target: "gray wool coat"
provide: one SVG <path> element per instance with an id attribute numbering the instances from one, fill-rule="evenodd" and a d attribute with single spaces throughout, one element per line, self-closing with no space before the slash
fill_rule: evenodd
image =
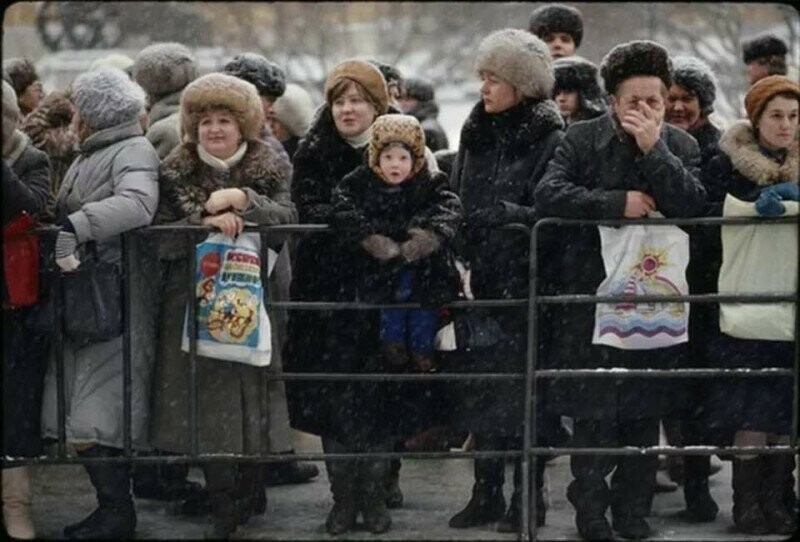
<path id="1" fill-rule="evenodd" d="M 146 137 L 157 151 L 159 159 L 163 160 L 172 150 L 180 144 L 180 131 L 179 108 L 181 91 L 165 96 L 154 104 L 149 111 L 149 127 L 146 133 Z"/>
<path id="2" fill-rule="evenodd" d="M 282 408 L 284 417 L 286 409 L 283 389 L 266 383 L 265 374 L 281 365 L 281 342 L 284 323 L 272 313 L 272 361 L 270 369 L 198 356 L 197 363 L 199 453 L 256 453 L 262 450 L 288 451 L 285 446 L 273 445 L 271 431 L 274 422 L 273 408 Z M 226 173 L 215 171 L 198 158 L 195 143 L 183 143 L 162 162 L 160 173 L 161 201 L 157 223 L 196 221 L 196 208 L 215 188 L 240 187 L 247 193 L 250 203 L 242 214 L 245 221 L 261 224 L 284 224 L 297 222 L 297 213 L 290 199 L 291 166 L 285 153 L 278 155 L 261 141 L 249 141 L 247 151 L 239 163 Z M 152 430 L 154 446 L 161 450 L 180 453 L 190 453 L 188 354 L 181 351 L 182 328 L 188 299 L 187 290 L 188 258 L 184 251 L 179 258 L 162 259 L 163 279 L 159 325 L 158 359 L 154 389 Z M 286 276 L 288 261 L 283 253 L 271 275 L 269 297 L 275 300 L 285 288 Z M 279 243 L 271 247 L 280 252 L 282 247 Z"/>
<path id="3" fill-rule="evenodd" d="M 121 265 L 121 233 L 150 224 L 158 206 L 158 158 L 152 146 L 143 136 L 138 119 L 93 134 L 81 144 L 79 154 L 65 175 L 57 197 L 56 206 L 58 221 L 68 218 L 73 225 L 79 242 L 96 241 L 97 257 L 106 262 Z M 92 443 L 115 447 L 123 447 L 123 341 L 121 336 L 109 341 L 78 345 L 64 339 L 64 354 L 67 442 L 72 443 Z M 158 270 L 147 240 L 134 235 L 131 239 L 131 279 L 133 288 L 131 329 L 132 369 L 132 435 L 134 448 L 148 449 L 149 386 L 155 350 L 155 292 L 152 286 Z M 47 369 L 42 416 L 43 436 L 54 438 L 58 436 L 55 369 L 56 361 L 53 356 Z M 80 260 L 88 256 L 81 252 Z"/>

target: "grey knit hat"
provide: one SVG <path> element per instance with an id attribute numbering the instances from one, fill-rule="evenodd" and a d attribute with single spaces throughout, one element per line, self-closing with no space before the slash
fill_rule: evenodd
<path id="1" fill-rule="evenodd" d="M 263 56 L 255 53 L 248 52 L 237 55 L 224 66 L 223 72 L 247 81 L 255 86 L 260 96 L 269 96 L 275 98 L 282 96 L 286 88 L 286 76 L 283 69 Z"/>
<path id="2" fill-rule="evenodd" d="M 297 84 L 288 84 L 283 95 L 276 100 L 272 107 L 272 112 L 277 120 L 278 120 L 285 126 L 292 136 L 301 137 L 305 136 L 310 127 L 314 112 L 314 108 L 310 94 Z"/>
<path id="3" fill-rule="evenodd" d="M 167 95 L 180 91 L 198 76 L 196 60 L 192 52 L 185 46 L 179 43 L 167 42 L 153 44 L 141 50 L 135 57 L 132 72 L 134 80 L 146 91 L 152 103 Z"/>
<path id="4" fill-rule="evenodd" d="M 748 40 L 743 41 L 742 46 L 744 64 L 747 64 L 757 59 L 772 56 L 782 56 L 787 54 L 788 50 L 786 43 L 776 35 L 767 33 L 756 36 Z"/>
<path id="5" fill-rule="evenodd" d="M 491 71 L 515 87 L 526 97 L 545 99 L 551 96 L 554 80 L 552 61 L 548 46 L 540 39 L 533 34 L 517 29 L 508 28 L 493 32 L 481 41 L 475 63 L 475 71 Z"/>
<path id="6" fill-rule="evenodd" d="M 143 110 L 146 98 L 144 90 L 129 78 L 125 72 L 117 68 L 108 67 L 84 73 L 78 76 L 73 83 L 71 99 L 83 121 L 94 130 L 102 130 L 137 119 Z"/>
<path id="7" fill-rule="evenodd" d="M 576 8 L 560 4 L 549 4 L 535 9 L 531 14 L 529 22 L 529 31 L 543 40 L 548 33 L 561 32 L 569 34 L 573 39 L 576 48 L 580 47 L 583 33 L 583 22 L 581 12 Z"/>
<path id="8" fill-rule="evenodd" d="M 714 74 L 711 68 L 704 62 L 696 57 L 688 56 L 677 56 L 672 59 L 673 65 L 673 82 L 678 85 L 697 96 L 703 115 L 707 115 L 713 112 L 713 104 L 715 100 L 717 82 Z"/>
<path id="9" fill-rule="evenodd" d="M 658 43 L 647 40 L 638 40 L 617 45 L 610 50 L 601 61 L 600 71 L 606 91 L 610 94 L 614 94 L 621 83 L 628 78 L 636 76 L 652 76 L 660 78 L 668 89 L 672 83 L 672 64 L 666 49 Z"/>
<path id="10" fill-rule="evenodd" d="M 3 147 L 7 147 L 7 141 L 10 139 L 18 125 L 20 118 L 20 110 L 17 101 L 17 96 L 11 84 L 4 80 L 2 82 L 2 133 Z"/>

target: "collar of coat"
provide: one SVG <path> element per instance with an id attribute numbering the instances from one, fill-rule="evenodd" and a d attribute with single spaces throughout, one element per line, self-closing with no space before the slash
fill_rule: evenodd
<path id="1" fill-rule="evenodd" d="M 522 148 L 531 146 L 548 135 L 555 130 L 563 129 L 564 125 L 563 119 L 554 101 L 549 100 L 524 100 L 519 116 L 514 118 L 515 126 L 511 131 L 513 135 L 512 148 Z M 483 102 L 479 101 L 473 108 L 464 124 L 461 134 L 461 140 L 466 148 L 473 151 L 492 146 L 497 143 L 500 136 L 493 125 L 493 115 L 485 112 Z"/>
<path id="2" fill-rule="evenodd" d="M 167 95 L 161 98 L 153 104 L 148 113 L 149 121 L 151 125 L 158 121 L 167 117 L 179 111 L 180 105 L 180 98 L 182 91 L 177 91 L 177 92 Z"/>
<path id="3" fill-rule="evenodd" d="M 138 118 L 103 130 L 95 132 L 78 145 L 81 153 L 89 153 L 110 145 L 122 140 L 137 136 L 143 136 L 142 128 Z"/>
<path id="4" fill-rule="evenodd" d="M 739 120 L 732 124 L 722 135 L 719 142 L 719 149 L 729 157 L 735 169 L 757 185 L 762 186 L 788 180 L 797 183 L 798 179 L 800 129 L 795 133 L 794 143 L 789 150 L 785 162 L 781 164 L 766 156 L 760 151 L 756 137 L 749 120 Z"/>
<path id="5" fill-rule="evenodd" d="M 274 193 L 279 188 L 281 183 L 288 182 L 291 175 L 291 164 L 285 157 L 274 152 L 265 144 L 260 141 L 249 141 L 246 152 L 240 162 L 232 169 L 237 171 L 240 182 L 239 186 L 251 186 L 259 193 L 267 195 Z M 161 164 L 160 175 L 180 185 L 200 184 L 199 174 L 204 168 L 210 171 L 214 171 L 199 158 L 196 148 L 197 143 L 185 142 L 172 151 Z"/>

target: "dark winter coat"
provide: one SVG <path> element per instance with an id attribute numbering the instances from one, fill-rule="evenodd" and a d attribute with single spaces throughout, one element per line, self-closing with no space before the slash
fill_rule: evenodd
<path id="1" fill-rule="evenodd" d="M 534 191 L 563 135 L 563 121 L 557 108 L 552 100 L 526 100 L 502 113 L 487 114 L 481 101 L 474 106 L 461 131 L 460 146 L 451 178 L 453 189 L 460 197 L 465 213 L 464 233 L 460 246 L 460 254 L 471 270 L 471 289 L 476 299 L 497 299 L 526 298 L 528 291 L 529 237 L 527 233 L 482 227 L 474 218 L 480 210 L 493 209 L 500 215 L 496 222 L 501 224 L 518 223 L 532 225 L 536 218 Z M 509 381 L 496 383 L 476 382 L 453 385 L 459 405 L 455 410 L 457 424 L 478 433 L 496 433 L 521 435 L 523 410 L 523 383 Z M 527 339 L 525 309 L 505 309 L 471 310 L 472 314 L 482 314 L 496 322 L 505 336 L 494 346 L 485 350 L 459 351 L 459 358 L 448 370 L 463 372 L 524 372 Z"/>
<path id="2" fill-rule="evenodd" d="M 47 335 L 31 329 L 27 322 L 37 307 L 20 307 L 2 310 L 3 326 L 3 427 L 2 454 L 8 456 L 35 456 L 41 453 L 40 417 L 44 374 L 46 366 L 48 339 Z M 3 204 L 3 221 L 4 225 L 21 211 L 38 216 L 44 211 L 49 193 L 49 166 L 47 156 L 29 144 L 12 164 L 2 160 Z M 5 280 L 2 284 L 2 297 L 5 302 Z"/>
<path id="3" fill-rule="evenodd" d="M 413 269 L 415 280 L 412 286 L 412 296 L 409 301 L 434 306 L 450 301 L 457 296 L 460 282 L 449 244 L 454 238 L 461 219 L 461 205 L 456 195 L 449 190 L 446 177 L 440 173 L 431 174 L 426 168 L 397 187 L 389 185 L 364 164 L 346 176 L 334 191 L 334 212 L 332 225 L 346 236 L 347 240 L 355 246 L 357 265 L 359 299 L 374 303 L 393 303 L 400 270 L 405 267 Z M 412 264 L 407 264 L 398 258 L 383 264 L 358 246 L 360 241 L 372 234 L 380 234 L 391 238 L 399 244 L 409 239 L 408 230 L 412 227 L 436 233 L 444 245 L 430 256 Z"/>
<path id="4" fill-rule="evenodd" d="M 148 113 L 149 127 L 146 136 L 158 153 L 159 159 L 163 160 L 171 151 L 181 143 L 179 112 L 181 90 L 163 97 L 153 104 Z"/>
<path id="5" fill-rule="evenodd" d="M 292 136 L 286 140 L 281 142 L 284 149 L 290 158 L 292 159 L 297 151 L 301 138 L 297 136 Z"/>
<path id="6" fill-rule="evenodd" d="M 718 146 L 721 133 L 712 123 L 707 120 L 701 126 L 695 129 L 689 130 L 689 134 L 693 136 L 699 145 L 701 160 L 701 169 L 705 169 L 710 160 L 718 154 L 719 150 Z"/>
<path id="7" fill-rule="evenodd" d="M 242 213 L 243 220 L 260 224 L 283 224 L 295 222 L 297 214 L 289 197 L 290 192 L 287 162 L 259 141 L 249 141 L 247 150 L 242 160 L 227 172 L 216 171 L 198 158 L 195 143 L 185 143 L 174 149 L 161 165 L 159 176 L 161 199 L 156 223 L 184 220 L 193 223 L 199 222 L 201 209 L 211 192 L 220 188 L 239 187 L 247 193 L 250 203 Z M 261 450 L 269 451 L 268 397 L 262 369 L 239 363 L 199 357 L 197 361 L 199 447 L 201 453 L 256 453 Z M 182 329 L 188 300 L 187 291 L 188 258 L 162 261 L 163 279 L 159 325 L 158 361 L 153 396 L 152 440 L 154 446 L 162 450 L 187 453 L 190 449 L 188 355 L 181 350 Z M 279 333 L 272 333 L 272 357 L 280 356 Z M 269 296 L 274 295 L 276 284 L 271 281 Z M 276 321 L 271 317 L 272 330 L 276 330 Z"/>
<path id="8" fill-rule="evenodd" d="M 771 154 L 759 146 L 748 121 L 737 121 L 728 128 L 720 140 L 720 153 L 709 163 L 704 179 L 715 204 L 710 206 L 711 215 L 721 216 L 725 195 L 729 194 L 738 199 L 751 202 L 756 200 L 761 190 L 767 186 L 784 181 L 798 182 L 798 157 L 800 153 L 797 136 L 787 155 Z M 708 393 L 709 425 L 736 430 L 762 431 L 785 435 L 790 434 L 793 386 L 792 377 L 759 378 L 722 379 L 712 381 Z M 793 367 L 795 343 L 787 341 L 746 340 L 732 337 L 720 332 L 718 305 L 712 305 L 709 338 L 706 343 L 708 360 L 712 366 L 734 368 Z M 722 261 L 720 240 L 709 248 L 711 272 L 716 280 Z M 718 240 L 720 228 L 713 228 Z"/>
<path id="9" fill-rule="evenodd" d="M 411 110 L 407 112 L 416 118 L 420 123 L 425 135 L 426 145 L 432 152 L 449 148 L 449 142 L 446 133 L 437 119 L 439 111 L 439 107 L 436 101 L 421 101 Z"/>
<path id="10" fill-rule="evenodd" d="M 639 190 L 649 194 L 655 199 L 657 210 L 667 217 L 690 217 L 702 213 L 705 191 L 697 177 L 700 156 L 697 143 L 683 131 L 664 123 L 660 139 L 647 154 L 642 154 L 631 137 L 621 131 L 610 113 L 599 118 L 570 126 L 536 191 L 536 208 L 540 216 L 589 219 L 618 219 L 624 216 L 627 190 Z M 579 418 L 604 419 L 628 419 L 661 416 L 665 407 L 665 380 L 604 378 L 569 378 L 553 381 L 548 389 L 548 408 L 554 412 Z M 569 304 L 551 307 L 552 342 L 540 366 L 544 368 L 598 368 L 602 367 L 667 368 L 675 365 L 685 350 L 685 345 L 644 352 L 623 350 L 591 344 L 595 311 L 594 304 Z M 549 229 L 550 238 L 558 249 L 558 258 L 545 274 L 545 279 L 558 294 L 594 294 L 605 276 L 597 227 L 588 227 Z"/>

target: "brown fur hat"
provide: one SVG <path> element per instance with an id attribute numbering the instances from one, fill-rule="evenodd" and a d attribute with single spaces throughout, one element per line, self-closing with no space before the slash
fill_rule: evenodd
<path id="1" fill-rule="evenodd" d="M 198 128 L 201 115 L 209 110 L 219 108 L 230 110 L 237 119 L 244 140 L 257 140 L 264 123 L 264 118 L 262 106 L 256 87 L 252 84 L 234 76 L 220 73 L 210 73 L 195 80 L 185 87 L 181 95 L 180 102 L 180 112 L 182 136 L 192 142 L 197 142 Z"/>
<path id="2" fill-rule="evenodd" d="M 346 60 L 333 67 L 326 80 L 324 88 L 325 98 L 329 108 L 332 104 L 331 90 L 343 79 L 351 79 L 362 85 L 377 106 L 377 115 L 383 115 L 388 111 L 389 97 L 386 81 L 380 71 L 368 62 L 360 60 Z"/>
<path id="3" fill-rule="evenodd" d="M 383 178 L 379 163 L 380 152 L 388 145 L 394 142 L 400 142 L 411 150 L 413 164 L 410 174 L 411 178 L 421 171 L 426 166 L 425 153 L 425 135 L 419 122 L 414 116 L 399 114 L 387 114 L 377 118 L 371 127 L 372 133 L 368 148 L 368 155 L 369 165 L 372 171 Z"/>
<path id="4" fill-rule="evenodd" d="M 755 83 L 749 90 L 746 95 L 744 101 L 745 109 L 748 117 L 753 127 L 756 127 L 765 108 L 769 101 L 775 96 L 779 94 L 786 93 L 792 94 L 800 101 L 800 85 L 796 82 L 785 76 L 779 75 L 772 75 L 764 78 Z"/>
<path id="5" fill-rule="evenodd" d="M 7 75 L 14 90 L 18 96 L 24 93 L 29 86 L 39 79 L 38 75 L 33 64 L 30 60 L 23 58 L 6 59 L 3 63 L 3 70 Z"/>

